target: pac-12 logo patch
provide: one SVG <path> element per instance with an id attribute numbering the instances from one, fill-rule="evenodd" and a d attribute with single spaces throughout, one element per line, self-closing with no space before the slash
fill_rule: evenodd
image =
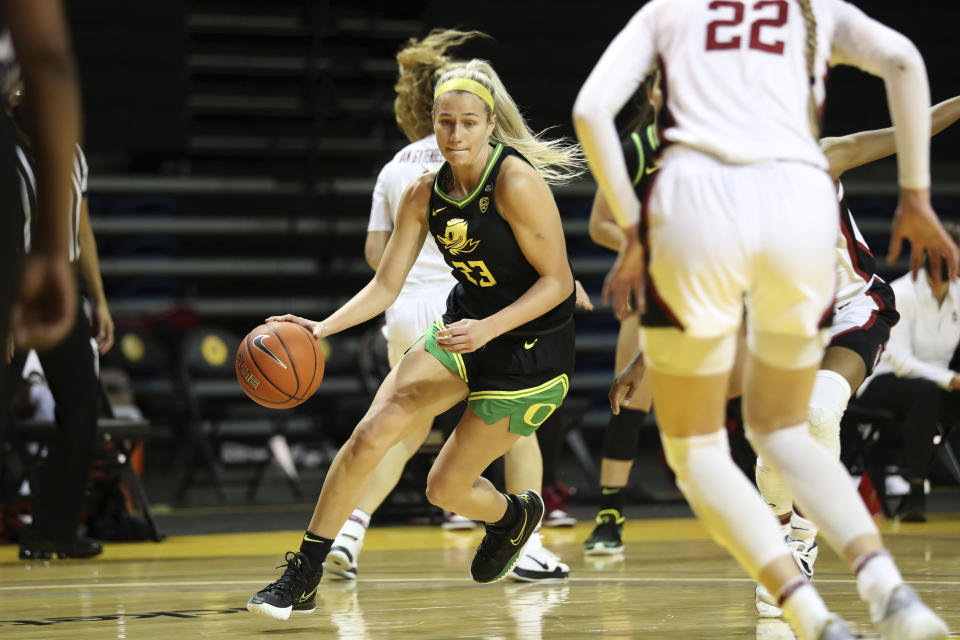
<path id="1" fill-rule="evenodd" d="M 468 234 L 468 224 L 467 220 L 458 218 L 448 220 L 444 235 L 437 235 L 436 237 L 441 246 L 452 255 L 457 255 L 461 253 L 470 253 L 478 246 L 479 242 L 469 239 Z"/>

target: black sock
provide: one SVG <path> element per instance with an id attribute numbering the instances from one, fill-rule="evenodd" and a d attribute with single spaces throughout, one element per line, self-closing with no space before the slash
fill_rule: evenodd
<path id="1" fill-rule="evenodd" d="M 333 544 L 333 540 L 322 537 L 306 531 L 300 546 L 300 552 L 304 553 L 310 561 L 311 566 L 315 569 L 319 569 L 327 556 Z"/>
<path id="2" fill-rule="evenodd" d="M 624 495 L 624 487 L 607 487 L 605 486 L 601 488 L 601 510 L 606 510 L 611 509 L 616 510 L 618 514 L 622 515 L 623 511 Z"/>
<path id="3" fill-rule="evenodd" d="M 491 528 L 500 531 L 505 531 L 512 527 L 517 521 L 520 514 L 519 509 L 513 496 L 509 494 L 504 494 L 507 499 L 507 507 L 504 516 L 496 522 L 487 524 Z"/>

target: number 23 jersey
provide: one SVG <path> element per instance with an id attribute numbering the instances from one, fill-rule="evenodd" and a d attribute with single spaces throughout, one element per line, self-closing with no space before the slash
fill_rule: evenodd
<path id="1" fill-rule="evenodd" d="M 443 164 L 436 175 L 427 213 L 429 232 L 457 281 L 447 300 L 448 313 L 459 318 L 483 319 L 490 316 L 516 301 L 539 279 L 540 275 L 526 259 L 515 238 L 511 227 L 498 210 L 495 199 L 496 183 L 503 161 L 510 156 L 523 157 L 512 148 L 497 144 L 493 149 L 479 182 L 472 192 L 462 199 L 453 198 L 445 192 L 442 185 L 448 184 L 451 169 L 447 163 Z M 568 298 L 542 315 L 510 331 L 509 335 L 531 335 L 561 328 L 571 319 L 574 306 L 573 292 Z"/>

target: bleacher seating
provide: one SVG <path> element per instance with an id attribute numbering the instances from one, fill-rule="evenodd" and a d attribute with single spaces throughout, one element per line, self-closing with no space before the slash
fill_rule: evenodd
<path id="1" fill-rule="evenodd" d="M 89 115 L 86 148 L 91 162 L 90 205 L 111 307 L 120 326 L 151 329 L 167 325 L 167 333 L 181 335 L 184 328 L 167 322 L 170 314 L 184 314 L 242 335 L 269 314 L 288 312 L 319 318 L 334 310 L 367 281 L 370 271 L 361 257 L 371 193 L 377 171 L 404 142 L 391 113 L 395 70 L 393 55 L 404 38 L 423 34 L 434 24 L 487 29 L 498 41 L 466 48 L 465 52 L 490 58 L 537 129 L 559 124 L 558 132 L 570 135 L 570 106 L 581 82 L 603 47 L 637 7 L 625 0 L 604 3 L 603 11 L 579 12 L 575 21 L 551 3 L 494 1 L 481 12 L 475 6 L 454 9 L 446 3 L 173 0 L 123 23 L 104 21 L 96 8 L 73 12 Z M 573 379 L 571 397 L 591 445 L 599 440 L 595 428 L 606 424 L 617 323 L 606 309 L 578 314 L 578 370 Z M 594 185 L 589 180 L 556 191 L 575 273 L 596 300 L 613 256 L 590 242 L 586 226 Z M 847 186 L 861 229 L 878 254 L 886 253 L 888 222 L 896 200 L 887 163 L 884 173 L 858 173 Z M 363 409 L 354 358 L 360 338 L 377 320 L 330 339 L 333 353 L 322 388 L 358 403 L 334 417 L 337 431 L 351 427 Z M 862 125 L 854 108 L 828 112 L 828 133 L 846 133 Z M 938 187 L 936 203 L 941 216 L 960 219 L 960 189 Z M 117 81 L 130 81 L 128 104 L 110 102 L 101 89 Z M 147 23 L 170 25 L 168 42 L 138 41 Z M 148 78 L 132 77 L 147 54 L 139 50 L 165 51 L 153 57 Z M 868 85 L 839 89 L 849 103 L 849 92 L 866 88 L 882 104 L 882 91 Z M 942 74 L 953 79 L 958 71 L 946 64 L 934 65 Z M 903 273 L 904 263 L 880 268 L 887 275 Z M 129 61 L 103 52 L 138 51 Z"/>

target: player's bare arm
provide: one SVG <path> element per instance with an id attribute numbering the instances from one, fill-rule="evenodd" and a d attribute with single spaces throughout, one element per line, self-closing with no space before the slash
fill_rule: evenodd
<path id="1" fill-rule="evenodd" d="M 882 129 L 859 132 L 845 136 L 821 138 L 820 143 L 830 165 L 830 174 L 836 180 L 846 171 L 892 155 L 897 152 L 894 126 Z M 931 121 L 931 135 L 936 135 L 960 119 L 960 95 L 941 102 L 930 109 Z"/>
<path id="2" fill-rule="evenodd" d="M 588 228 L 590 237 L 593 242 L 612 251 L 619 251 L 625 243 L 625 234 L 617 224 L 612 211 L 601 191 L 597 189 L 591 209 Z"/>
<path id="3" fill-rule="evenodd" d="M 379 230 L 377 231 L 368 231 L 365 239 L 364 256 L 367 263 L 375 272 L 378 268 L 387 244 L 393 231 L 385 231 Z"/>
<path id="4" fill-rule="evenodd" d="M 310 320 L 289 314 L 269 317 L 267 321 L 285 321 L 294 322 L 310 329 L 317 339 L 339 332 L 373 318 L 384 311 L 395 301 L 403 286 L 404 282 L 422 247 L 427 231 L 426 214 L 435 173 L 429 173 L 422 176 L 409 185 L 404 193 L 399 206 L 396 226 L 386 246 L 377 271 L 370 282 L 331 316 L 319 322 Z"/>
<path id="5" fill-rule="evenodd" d="M 831 57 L 832 64 L 851 64 L 882 78 L 886 85 L 898 156 L 898 171 L 901 196 L 895 213 L 887 261 L 892 262 L 899 257 L 904 239 L 911 242 L 910 268 L 915 279 L 925 258 L 928 254 L 935 282 L 940 280 L 941 259 L 946 261 L 950 279 L 956 282 L 960 252 L 941 225 L 930 203 L 929 143 L 930 121 L 929 87 L 924 62 L 915 45 L 902 35 L 870 19 L 852 5 L 838 5 L 837 26 Z"/>

